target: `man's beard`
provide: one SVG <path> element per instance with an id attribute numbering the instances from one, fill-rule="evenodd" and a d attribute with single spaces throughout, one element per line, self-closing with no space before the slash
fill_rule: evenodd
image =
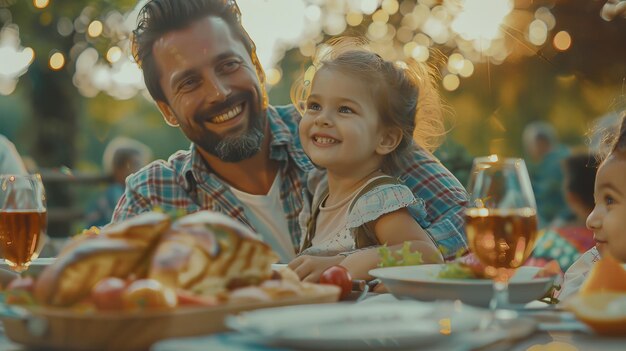
<path id="1" fill-rule="evenodd" d="M 226 162 L 238 162 L 253 156 L 259 152 L 264 138 L 264 132 L 262 127 L 254 123 L 243 135 L 237 136 L 228 136 L 223 138 L 216 144 L 212 150 L 205 149 L 205 150 Z"/>
<path id="2" fill-rule="evenodd" d="M 244 100 L 250 112 L 248 129 L 240 135 L 232 136 L 220 136 L 212 132 L 206 132 L 201 140 L 193 140 L 200 148 L 226 162 L 238 162 L 250 158 L 260 151 L 265 135 L 264 126 L 266 118 L 263 110 L 255 113 L 254 109 L 259 108 L 260 103 L 253 104 L 254 100 L 250 93 L 246 95 Z M 234 106 L 233 100 L 241 102 L 241 95 L 229 99 L 212 110 L 215 111 L 222 111 L 229 107 Z M 210 112 L 203 112 L 198 115 L 214 115 L 214 113 Z M 203 118 L 198 116 L 195 120 L 200 120 Z"/>

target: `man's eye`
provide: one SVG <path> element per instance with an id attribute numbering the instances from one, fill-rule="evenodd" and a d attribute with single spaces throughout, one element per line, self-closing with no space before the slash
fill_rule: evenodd
<path id="1" fill-rule="evenodd" d="M 194 78 L 190 78 L 183 80 L 180 84 L 179 83 L 178 90 L 183 91 L 188 91 L 193 89 L 198 84 L 198 80 Z"/>
<path id="2" fill-rule="evenodd" d="M 230 60 L 232 61 L 226 61 L 221 67 L 221 72 L 224 73 L 231 73 L 235 71 L 239 68 L 241 64 L 240 62 L 235 60 Z"/>
<path id="3" fill-rule="evenodd" d="M 354 111 L 350 108 L 346 106 L 340 106 L 338 110 L 339 113 L 354 113 Z"/>
<path id="4" fill-rule="evenodd" d="M 312 110 L 317 111 L 321 110 L 321 106 L 318 104 L 314 102 L 311 102 L 307 104 L 307 110 Z"/>

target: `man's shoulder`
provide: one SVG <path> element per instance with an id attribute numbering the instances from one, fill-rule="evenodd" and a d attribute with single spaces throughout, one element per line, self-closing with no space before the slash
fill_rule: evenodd
<path id="1" fill-rule="evenodd" d="M 152 162 L 143 167 L 138 171 L 130 175 L 127 179 L 127 186 L 134 188 L 148 185 L 155 186 L 176 183 L 186 169 L 190 167 L 191 157 L 191 152 L 188 150 L 179 150 L 170 156 L 167 161 L 160 159 Z"/>
<path id="2" fill-rule="evenodd" d="M 432 154 L 422 149 L 416 148 L 408 157 L 404 159 L 404 167 L 401 178 L 406 183 L 420 183 L 422 186 L 431 184 L 439 186 L 443 186 L 448 189 L 452 188 L 461 189 L 465 192 L 463 187 L 455 176 Z"/>
<path id="3" fill-rule="evenodd" d="M 281 121 L 287 125 L 291 130 L 293 127 L 297 128 L 301 118 L 300 114 L 293 104 L 277 106 L 272 106 Z"/>

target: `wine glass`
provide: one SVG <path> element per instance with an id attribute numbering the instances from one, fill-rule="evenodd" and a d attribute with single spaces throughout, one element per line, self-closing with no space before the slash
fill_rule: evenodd
<path id="1" fill-rule="evenodd" d="M 494 292 L 490 305 L 491 310 L 495 312 L 505 309 L 509 305 L 508 292 L 508 282 L 515 269 L 524 263 L 533 249 L 537 233 L 536 205 L 530 180 L 524 160 L 517 158 L 500 158 L 496 155 L 474 159 L 468 189 L 470 196 L 470 207 L 465 211 L 466 223 L 466 232 L 470 247 L 479 260 L 485 265 L 485 273 L 494 280 Z"/>
<path id="2" fill-rule="evenodd" d="M 47 222 L 47 215 L 44 188 L 39 174 L 29 175 L 18 175 L 2 174 L 0 178 L 0 255 L 12 270 L 18 273 L 25 271 L 33 260 L 37 258 L 45 241 Z"/>

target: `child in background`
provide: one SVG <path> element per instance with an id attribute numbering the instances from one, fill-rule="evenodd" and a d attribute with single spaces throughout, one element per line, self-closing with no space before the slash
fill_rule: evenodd
<path id="1" fill-rule="evenodd" d="M 421 252 L 425 263 L 442 262 L 442 257 L 431 237 L 411 215 L 410 211 L 424 211 L 423 205 L 404 184 L 389 175 L 414 147 L 429 148 L 432 140 L 444 134 L 439 98 L 427 69 L 413 60 L 397 63 L 386 61 L 376 54 L 360 49 L 339 53 L 336 57 L 324 60 L 316 68 L 310 91 L 305 100 L 304 109 L 299 131 L 303 149 L 315 165 L 323 169 L 312 173 L 309 185 L 314 187 L 311 211 L 304 210 L 299 220 L 305 234 L 299 256 L 288 264 L 304 281 L 318 281 L 321 273 L 329 266 L 340 264 L 348 269 L 353 278 L 369 279 L 368 271 L 377 266 L 379 259 L 377 246 L 385 244 L 394 250 L 409 242 L 412 249 Z M 413 136 L 420 146 L 414 145 Z M 303 105 L 295 101 L 296 106 Z"/>
<path id="2" fill-rule="evenodd" d="M 558 299 L 562 300 L 577 292 L 586 278 L 593 264 L 599 260 L 601 256 L 610 255 L 622 262 L 626 262 L 626 119 L 626 113 L 622 118 L 621 126 L 609 154 L 598 168 L 594 189 L 595 207 L 587 219 L 587 227 L 593 231 L 596 245 L 580 257 L 566 272 L 563 287 Z"/>
<path id="3" fill-rule="evenodd" d="M 569 156 L 563 160 L 561 166 L 564 176 L 562 189 L 566 203 L 575 216 L 572 221 L 556 223 L 541 231 L 541 235 L 536 242 L 534 250 L 526 265 L 543 266 L 549 261 L 556 260 L 564 273 L 582 254 L 594 246 L 593 231 L 585 226 L 585 221 L 594 208 L 594 186 L 597 167 L 597 156 L 585 152 Z"/>

